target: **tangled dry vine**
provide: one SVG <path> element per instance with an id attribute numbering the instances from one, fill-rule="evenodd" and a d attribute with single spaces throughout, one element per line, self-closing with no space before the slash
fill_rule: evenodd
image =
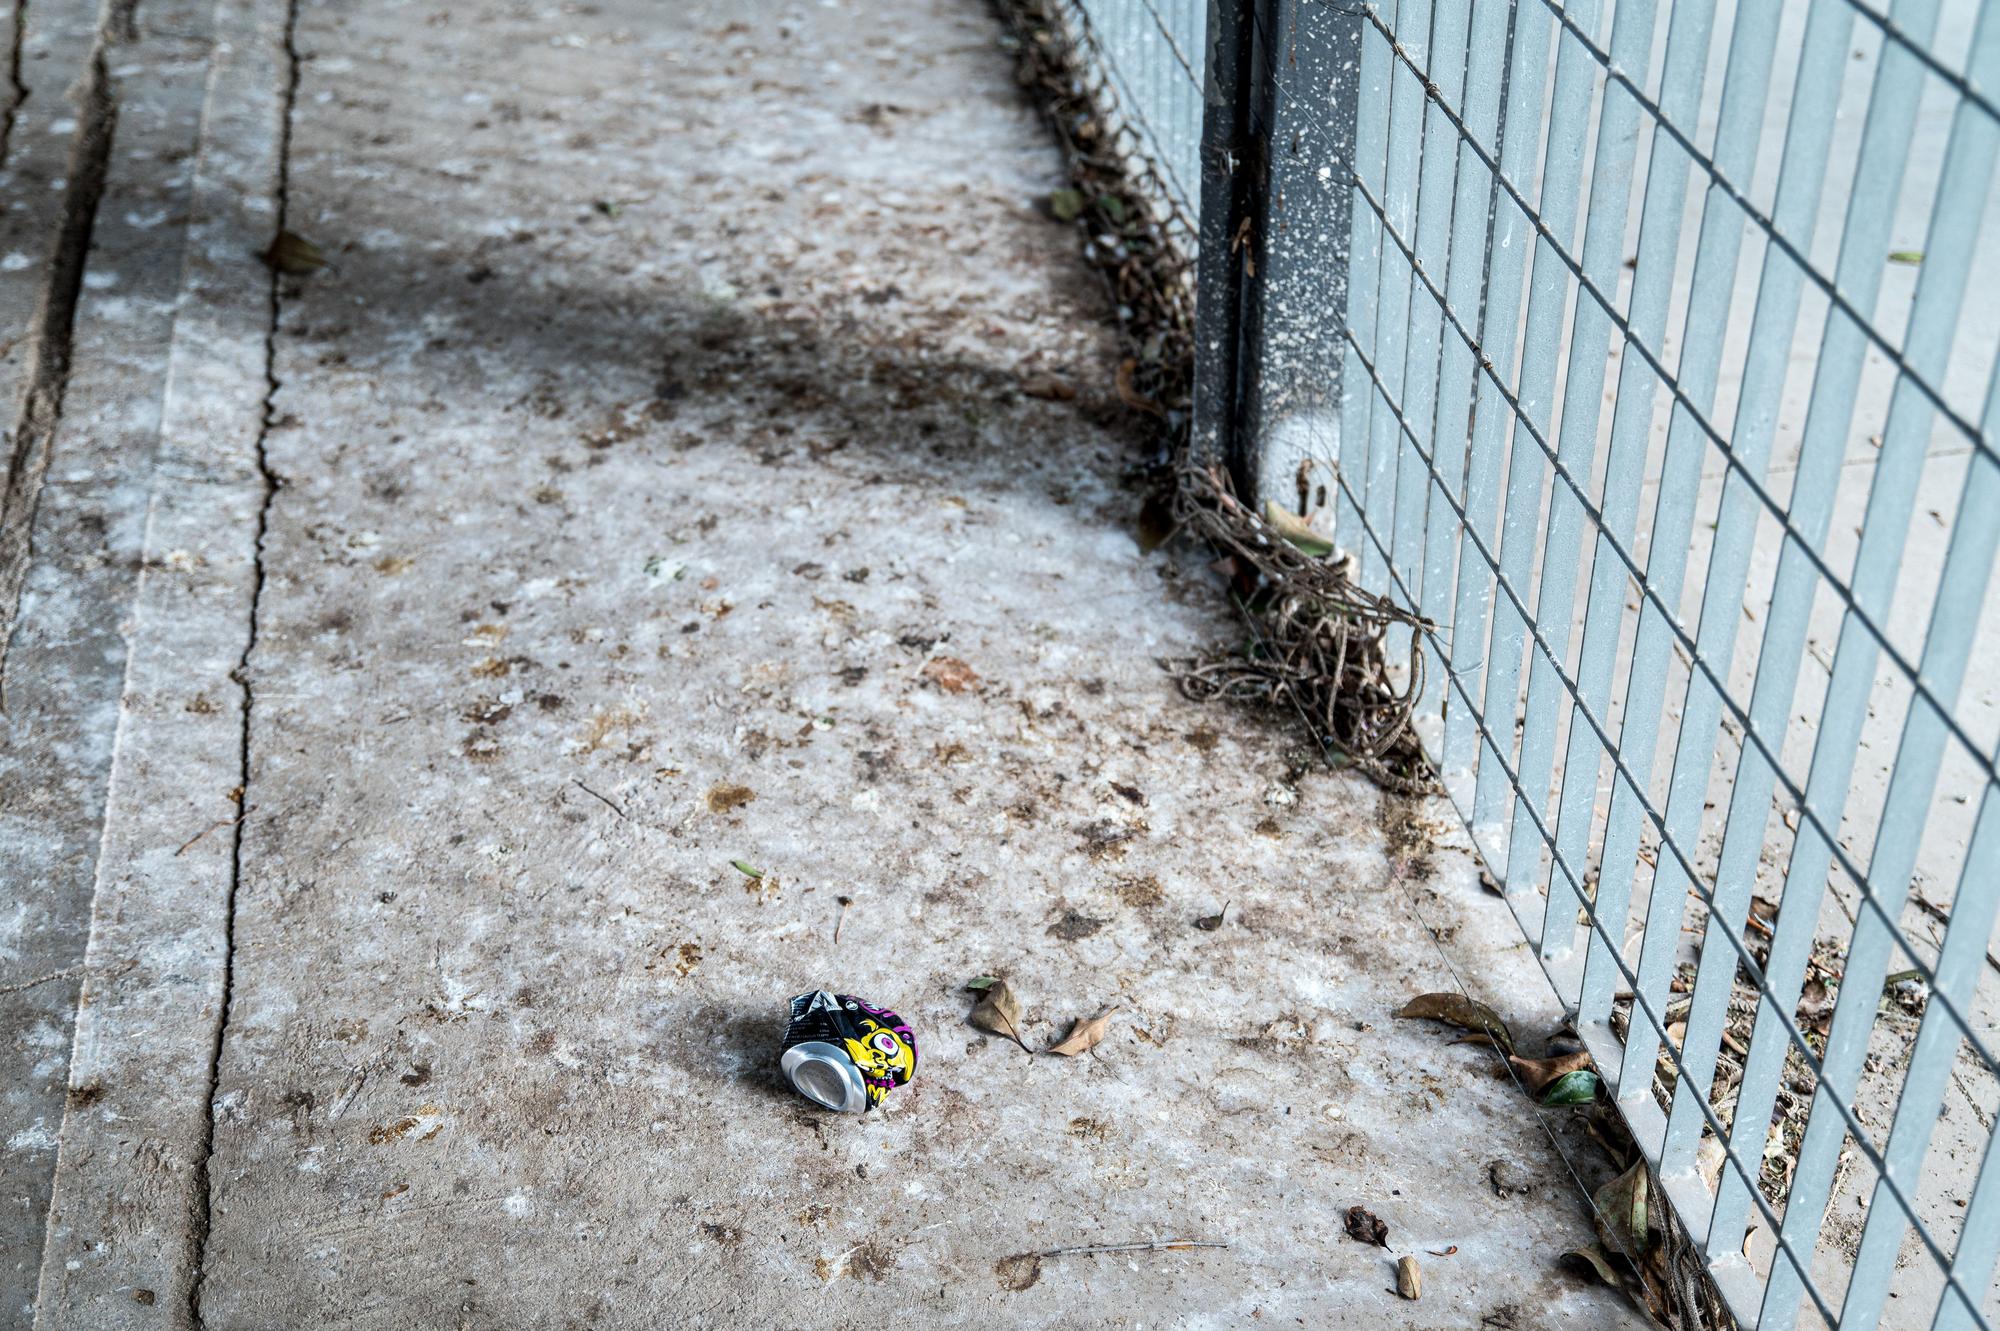
<path id="1" fill-rule="evenodd" d="M 1352 560 L 1301 550 L 1235 494 L 1228 474 L 1191 458 L 1195 228 L 1118 111 L 1116 93 L 1097 72 L 1106 62 L 1088 58 L 1092 36 L 1087 26 L 1068 20 L 1063 0 L 997 0 L 1016 45 L 1019 80 L 1035 102 L 1067 158 L 1072 185 L 1056 215 L 1070 214 L 1086 236 L 1086 256 L 1107 284 L 1126 355 L 1118 371 L 1118 395 L 1128 406 L 1159 420 L 1167 435 L 1167 460 L 1159 470 L 1163 495 L 1148 504 L 1160 537 L 1189 536 L 1213 549 L 1249 631 L 1247 640 L 1164 662 L 1188 697 L 1201 701 L 1223 698 L 1297 713 L 1318 746 L 1397 794 L 1430 791 L 1436 782 L 1411 722 L 1423 685 L 1423 659 L 1415 644 L 1426 625 L 1406 609 L 1355 584 Z M 1408 629 L 1407 668 L 1392 670 L 1392 632 Z"/>

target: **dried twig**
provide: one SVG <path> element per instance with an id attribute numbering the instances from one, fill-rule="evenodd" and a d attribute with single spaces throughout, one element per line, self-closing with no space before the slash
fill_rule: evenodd
<path id="1" fill-rule="evenodd" d="M 629 820 L 628 816 L 623 808 L 579 779 L 573 777 L 573 782 L 577 787 L 598 800 L 609 808 L 622 819 Z"/>
<path id="2" fill-rule="evenodd" d="M 184 843 L 174 852 L 174 856 L 178 857 L 216 830 L 237 825 L 255 811 L 256 806 L 248 806 L 232 817 L 217 820 Z"/>
<path id="3" fill-rule="evenodd" d="M 1388 639 L 1392 627 L 1420 628 L 1420 617 L 1354 585 L 1346 560 L 1308 555 L 1277 534 L 1265 520 L 1236 498 L 1224 473 L 1181 460 L 1174 512 L 1177 527 L 1202 539 L 1234 561 L 1240 578 L 1253 589 L 1237 605 L 1254 630 L 1255 643 L 1168 662 L 1188 698 L 1228 697 L 1296 710 L 1313 730 L 1316 741 L 1329 746 L 1390 791 L 1406 794 L 1428 792 L 1435 782 L 1411 722 L 1422 689 L 1423 657 L 1412 649 L 1404 687 L 1397 689 L 1389 672 Z"/>
<path id="4" fill-rule="evenodd" d="M 1225 1249 L 1230 1246 L 1227 1242 L 1175 1239 L 1171 1240 L 1147 1241 L 1118 1244 L 1067 1246 L 1034 1252 L 1028 1255 L 1039 1258 L 1075 1255 L 1090 1255 L 1162 1250 L 1197 1249 Z"/>

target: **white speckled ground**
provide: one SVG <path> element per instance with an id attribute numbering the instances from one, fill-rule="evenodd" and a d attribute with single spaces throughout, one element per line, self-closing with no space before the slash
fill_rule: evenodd
<path id="1" fill-rule="evenodd" d="M 1038 205 L 1059 167 L 977 2 L 666 7 L 607 0 L 593 5 L 305 5 L 287 217 L 335 266 L 281 288 L 264 478 L 255 465 L 266 297 L 245 238 L 268 234 L 277 144 L 210 143 L 188 188 L 197 238 L 168 378 L 133 379 L 165 405 L 119 728 L 107 744 L 109 813 L 36 1324 L 415 1327 L 845 1325 L 1591 1327 L 1637 1323 L 1617 1298 L 1556 1269 L 1589 1226 L 1539 1126 L 1484 1053 L 1387 1015 L 1409 994 L 1449 983 L 1415 904 L 1483 995 L 1532 1031 L 1553 1014 L 1510 925 L 1452 851 L 1392 878 L 1382 825 L 1412 816 L 1362 782 L 1307 769 L 1285 728 L 1183 702 L 1154 660 L 1230 632 L 1198 561 L 1142 557 L 1129 537 L 1141 440 L 1117 408 L 1097 285 Z M 817 1112 L 774 1077 L 785 1000 L 824 984 L 896 1006 L 923 1041 L 918 1080 L 865 1120 Z M 285 61 L 277 17 L 225 8 L 208 135 L 274 130 Z M 1113 1035 L 1088 1059 L 1032 1058 L 965 1025 L 965 978 L 1005 973 L 1027 1003 L 1031 1043 L 1114 1005 Z M 1006 1263 L 1033 1249 L 1182 1235 L 1229 1248 Z M 1390 1253 L 1345 1238 L 1339 1216 L 1362 1203 L 1389 1223 Z M 175 850 L 233 811 L 248 703 L 246 820 Z M 1425 1263 L 1423 1301 L 1393 1295 L 1395 1254 Z M 1024 397 L 1030 372 L 1072 379 L 1074 403 Z M 1487 1168 L 1515 1163 L 1531 1190 L 1496 1198 Z"/>

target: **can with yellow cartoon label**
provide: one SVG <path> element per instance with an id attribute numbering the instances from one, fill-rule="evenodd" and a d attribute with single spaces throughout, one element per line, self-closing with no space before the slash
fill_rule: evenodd
<path id="1" fill-rule="evenodd" d="M 839 1112 L 859 1113 L 879 1107 L 890 1090 L 913 1079 L 918 1055 L 913 1031 L 897 1014 L 854 997 L 821 990 L 799 995 L 791 1001 L 790 1019 L 782 1044 L 781 1067 L 791 1087 L 818 1104 Z"/>

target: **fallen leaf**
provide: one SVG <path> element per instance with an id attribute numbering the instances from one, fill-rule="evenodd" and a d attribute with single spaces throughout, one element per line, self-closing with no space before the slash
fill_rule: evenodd
<path id="1" fill-rule="evenodd" d="M 1705 1136 L 1698 1147 L 1696 1164 L 1699 1175 L 1712 1192 L 1718 1186 L 1720 1173 L 1728 1155 L 1721 1139 L 1711 1136 Z"/>
<path id="2" fill-rule="evenodd" d="M 308 276 L 326 267 L 327 262 L 321 249 L 311 241 L 289 230 L 281 230 L 261 257 L 266 265 L 283 274 L 293 276 Z"/>
<path id="3" fill-rule="evenodd" d="M 1025 1253 L 1003 1258 L 995 1265 L 995 1273 L 1002 1287 L 1011 1291 L 1020 1292 L 1033 1286 L 1040 1278 L 1042 1271 L 1042 1259 L 1039 1254 Z"/>
<path id="4" fill-rule="evenodd" d="M 1048 205 L 1050 212 L 1057 220 L 1066 222 L 1075 220 L 1083 211 L 1085 204 L 1085 199 L 1081 192 L 1073 189 L 1061 189 L 1052 192 L 1048 197 Z"/>
<path id="5" fill-rule="evenodd" d="M 1108 1031 L 1109 1019 L 1118 1010 L 1114 1008 L 1088 1020 L 1078 1020 L 1064 1040 L 1043 1052 L 1070 1057 L 1077 1056 L 1087 1052 L 1103 1040 Z"/>
<path id="6" fill-rule="evenodd" d="M 1414 1258 L 1406 1255 L 1399 1259 L 1397 1266 L 1397 1293 L 1406 1300 L 1417 1300 L 1421 1298 L 1422 1283 L 1420 1267 Z"/>
<path id="7" fill-rule="evenodd" d="M 1212 932 L 1217 930 L 1223 925 L 1230 903 L 1226 902 L 1222 910 L 1213 915 L 1198 918 L 1195 922 L 1197 928 L 1206 931 Z"/>
<path id="8" fill-rule="evenodd" d="M 731 865 L 746 876 L 756 880 L 761 880 L 764 876 L 764 872 L 742 860 L 732 860 Z"/>
<path id="9" fill-rule="evenodd" d="M 1562 1106 L 1590 1104 L 1596 1097 L 1600 1083 L 1596 1073 L 1588 1069 L 1580 1069 L 1563 1074 L 1555 1079 L 1541 1097 L 1541 1104 L 1549 1106 Z"/>
<path id="10" fill-rule="evenodd" d="M 755 792 L 747 786 L 725 782 L 717 784 L 707 791 L 704 798 L 707 808 L 714 813 L 725 813 L 741 807 L 757 799 Z"/>
<path id="11" fill-rule="evenodd" d="M 1458 1246 L 1454 1244 L 1449 1246 L 1443 1250 L 1428 1250 L 1433 1256 L 1444 1257 L 1454 1256 L 1458 1251 Z"/>
<path id="12" fill-rule="evenodd" d="M 1266 500 L 1264 514 L 1265 521 L 1288 543 L 1309 556 L 1322 557 L 1332 554 L 1335 549 L 1334 543 L 1314 530 L 1306 520 L 1295 515 L 1273 500 Z"/>
<path id="13" fill-rule="evenodd" d="M 1430 993 L 1415 997 L 1394 1014 L 1398 1017 L 1436 1020 L 1469 1030 L 1484 1031 L 1497 1041 L 1505 1051 L 1511 1053 L 1514 1047 L 1512 1036 L 1505 1024 L 1492 1009 L 1459 993 Z"/>
<path id="14" fill-rule="evenodd" d="M 1138 519 L 1137 538 L 1142 553 L 1152 553 L 1170 540 L 1176 529 L 1171 493 L 1156 490 L 1143 502 Z"/>
<path id="15" fill-rule="evenodd" d="M 1915 250 L 1898 250 L 1889 252 L 1888 257 L 1889 262 L 1913 266 L 1922 264 L 1925 256 L 1923 251 Z"/>
<path id="16" fill-rule="evenodd" d="M 1030 397 L 1055 401 L 1071 401 L 1077 396 L 1077 390 L 1072 384 L 1054 375 L 1045 373 L 1028 376 L 1020 384 L 1021 392 Z"/>
<path id="17" fill-rule="evenodd" d="M 1538 1094 L 1552 1082 L 1569 1073 L 1591 1067 L 1592 1060 L 1588 1052 L 1578 1051 L 1540 1059 L 1527 1059 L 1511 1055 L 1509 1061 L 1531 1094 Z"/>
<path id="18" fill-rule="evenodd" d="M 943 690 L 955 694 L 961 693 L 977 684 L 979 676 L 965 661 L 951 657 L 935 657 L 925 663 L 921 670 L 922 674 Z"/>
<path id="19" fill-rule="evenodd" d="M 1638 1266 L 1648 1246 L 1648 1175 L 1642 1159 L 1625 1172 L 1598 1189 L 1594 1197 L 1596 1227 L 1601 1240 L 1608 1249 L 1626 1257 Z"/>
<path id="20" fill-rule="evenodd" d="M 998 977 L 990 976 L 976 976 L 967 982 L 963 987 L 967 991 L 982 993 L 1003 982 Z"/>
<path id="21" fill-rule="evenodd" d="M 1562 1254 L 1563 1258 L 1572 1260 L 1589 1271 L 1601 1282 L 1615 1289 L 1620 1288 L 1622 1283 L 1610 1263 L 1608 1255 L 1600 1244 L 1592 1244 L 1586 1247 L 1569 1250 Z"/>
<path id="22" fill-rule="evenodd" d="M 1127 358 L 1120 363 L 1115 376 L 1115 385 L 1118 397 L 1125 406 L 1156 416 L 1163 417 L 1167 414 L 1159 405 L 1138 390 L 1135 378 L 1139 362 L 1134 358 Z"/>
<path id="23" fill-rule="evenodd" d="M 1361 1243 L 1387 1247 L 1388 1229 L 1385 1223 L 1372 1212 L 1361 1206 L 1350 1206 L 1345 1215 L 1345 1228 L 1348 1236 Z"/>
<path id="24" fill-rule="evenodd" d="M 1020 1034 L 1021 1014 L 1019 1003 L 1006 982 L 997 978 L 984 988 L 983 996 L 967 1018 L 973 1026 L 1011 1039 L 1025 1051 L 1027 1047 Z"/>

